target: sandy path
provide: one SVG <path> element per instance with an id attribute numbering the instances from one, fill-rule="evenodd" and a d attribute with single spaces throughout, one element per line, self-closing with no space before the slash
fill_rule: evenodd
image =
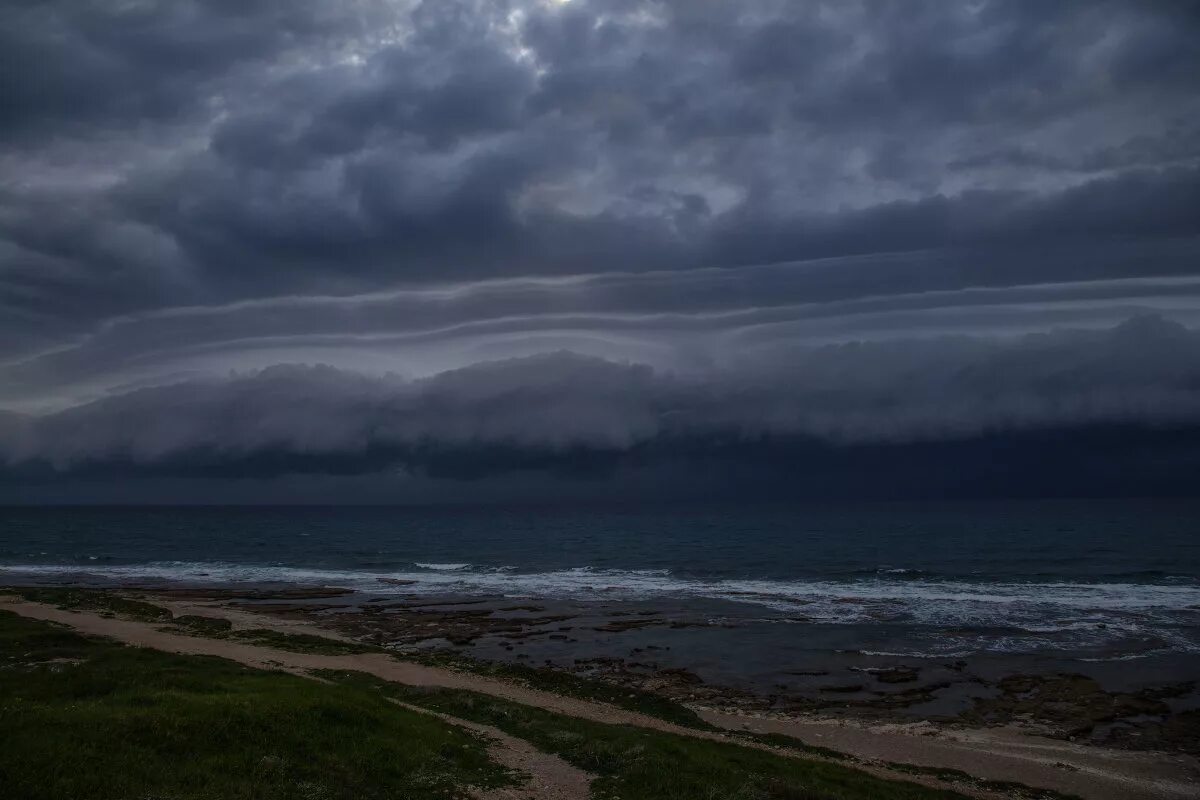
<path id="1" fill-rule="evenodd" d="M 576 699 L 481 676 L 399 660 L 389 655 L 380 653 L 329 655 L 302 653 L 235 641 L 177 634 L 160 629 L 160 625 L 100 616 L 96 614 L 64 610 L 43 604 L 0 599 L 0 607 L 28 617 L 64 624 L 83 633 L 117 639 L 128 644 L 182 654 L 218 656 L 254 667 L 301 673 L 326 669 L 364 672 L 386 680 L 413 686 L 469 690 L 571 716 L 613 724 L 626 724 L 691 735 L 697 732 L 653 717 L 598 703 Z"/>
<path id="2" fill-rule="evenodd" d="M 785 734 L 867 760 L 895 762 L 960 770 L 976 777 L 998 781 L 1013 780 L 1095 800 L 1194 800 L 1200 796 L 1200 763 L 1186 755 L 1110 750 L 1024 734 L 1008 729 L 947 729 L 927 724 L 869 724 L 823 719 L 761 719 L 711 711 L 700 711 L 700 716 L 711 723 L 725 728 Z"/>
<path id="3" fill-rule="evenodd" d="M 339 670 L 364 672 L 389 681 L 415 686 L 468 690 L 561 714 L 608 724 L 632 725 L 690 737 L 729 742 L 728 734 L 696 730 L 676 725 L 657 718 L 600 703 L 572 698 L 471 674 L 402 661 L 386 654 L 323 655 L 300 653 L 233 641 L 176 634 L 162 629 L 161 625 L 101 616 L 86 612 L 69 611 L 50 606 L 0 596 L 0 607 L 30 618 L 60 623 L 86 634 L 112 638 L 127 644 L 181 654 L 217 656 L 256 668 L 281 670 L 304 675 L 314 670 Z M 904 775 L 880 768 L 864 765 L 863 771 L 889 780 L 904 780 L 935 788 L 954 788 L 962 794 L 987 800 L 998 795 L 961 789 L 929 777 Z M 744 746 L 767 750 L 774 749 L 751 742 L 737 742 Z M 465 725 L 467 721 L 455 719 L 453 723 Z"/>
<path id="4" fill-rule="evenodd" d="M 458 681 L 443 681 L 445 671 L 397 661 L 385 655 L 375 654 L 332 656 L 313 655 L 199 637 L 181 636 L 161 631 L 155 625 L 63 610 L 41 604 L 11 601 L 0 597 L 0 607 L 27 617 L 65 624 L 83 633 L 116 639 L 128 644 L 182 654 L 219 656 L 253 667 L 282 670 L 303 675 L 314 669 L 358 670 L 408 685 L 458 687 Z M 489 740 L 489 754 L 497 763 L 529 776 L 524 786 L 489 790 L 476 790 L 474 794 L 480 800 L 588 800 L 592 776 L 572 766 L 557 756 L 539 751 L 529 743 L 493 727 L 443 714 L 413 705 L 393 700 L 395 704 L 412 711 L 437 718 L 480 735 Z M 175 613 L 212 612 L 187 604 L 171 604 Z M 325 635 L 325 631 L 300 625 L 288 625 L 285 630 Z M 265 627 L 242 620 L 240 627 Z"/>
<path id="5" fill-rule="evenodd" d="M 965 731 L 926 736 L 895 726 L 864 727 L 825 721 L 771 720 L 706 712 L 709 721 L 729 729 L 787 733 L 807 742 L 836 749 L 867 760 L 901 762 L 959 769 L 981 777 L 1013 781 L 1078 795 L 1089 800 L 1193 800 L 1199 796 L 1200 768 L 1191 757 L 1103 750 L 997 730 Z M 279 669 L 301 674 L 322 669 L 359 671 L 405 685 L 470 690 L 565 715 L 604 723 L 631 725 L 692 737 L 728 742 L 729 735 L 686 728 L 656 718 L 596 702 L 572 698 L 476 675 L 402 661 L 386 654 L 322 655 L 291 652 L 253 644 L 175 634 L 152 624 L 111 618 L 1 597 L 2 607 L 28 617 L 62 623 L 84 633 L 113 638 L 129 644 L 183 654 L 219 656 L 258 668 Z M 924 776 L 904 775 L 866 764 L 862 770 L 890 779 L 899 779 L 945 789 L 947 784 Z M 954 788 L 961 793 L 982 798 L 999 796 L 992 793 Z M 205 607 L 203 613 L 223 616 L 228 609 Z M 264 615 L 257 627 L 281 627 Z M 299 626 L 289 625 L 282 629 L 297 632 Z M 330 633 L 311 627 L 304 632 Z M 455 719 L 453 724 L 474 724 Z M 188 613 L 202 610 L 193 606 Z"/>
<path id="6" fill-rule="evenodd" d="M 489 740 L 489 755 L 498 763 L 528 776 L 528 781 L 523 786 L 486 790 L 475 790 L 473 794 L 479 800 L 527 800 L 532 797 L 538 800 L 588 800 L 593 776 L 569 764 L 557 756 L 539 751 L 526 741 L 512 736 L 496 728 L 433 711 L 417 706 L 394 700 L 392 702 L 411 711 L 435 717 L 452 725 L 472 731 Z"/>

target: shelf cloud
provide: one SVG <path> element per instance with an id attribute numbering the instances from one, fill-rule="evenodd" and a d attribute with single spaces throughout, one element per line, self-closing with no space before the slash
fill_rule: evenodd
<path id="1" fill-rule="evenodd" d="M 136 498 L 162 481 L 192 481 L 207 498 L 249 479 L 291 498 L 328 478 L 329 497 L 441 490 L 492 497 L 516 480 L 534 496 L 652 487 L 854 493 L 1047 491 L 1034 464 L 1054 465 L 1075 493 L 1178 493 L 1199 476 L 1200 382 L 1200 48 L 1200 18 L 1188 2 L 782 3 L 318 0 L 310 3 L 78 2 L 12 4 L 0 11 L 0 99 L 0 500 L 47 495 Z"/>

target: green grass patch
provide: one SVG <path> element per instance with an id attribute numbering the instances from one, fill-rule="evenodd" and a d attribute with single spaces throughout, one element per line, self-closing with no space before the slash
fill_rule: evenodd
<path id="1" fill-rule="evenodd" d="M 446 651 L 430 651 L 402 654 L 380 646 L 346 641 L 315 635 L 282 632 L 268 629 L 232 630 L 207 624 L 184 624 L 185 616 L 173 620 L 194 634 L 242 641 L 288 651 L 326 655 L 345 655 L 367 653 L 379 653 L 431 666 L 463 671 L 561 695 L 608 704 L 668 721 L 682 726 L 706 730 L 716 730 L 690 709 L 672 700 L 654 693 L 581 677 L 561 670 L 475 659 Z"/>
<path id="2" fill-rule="evenodd" d="M 218 658 L 173 655 L 85 638 L 51 625 L 0 611 L 0 767 L 0 795 L 28 800 L 96 800 L 170 797 L 174 800 L 349 800 L 353 798 L 452 798 L 465 796 L 464 786 L 493 787 L 512 783 L 512 777 L 488 759 L 484 745 L 472 735 L 438 720 L 381 702 L 377 692 L 346 685 L 328 685 L 282 673 L 252 670 Z"/>
<path id="3" fill-rule="evenodd" d="M 400 654 L 387 648 L 315 635 L 288 633 L 268 629 L 234 630 L 227 619 L 196 615 L 173 617 L 169 610 L 151 603 L 125 597 L 111 590 L 55 588 L 12 588 L 6 590 L 31 601 L 49 604 L 70 610 L 86 610 L 148 622 L 165 623 L 175 626 L 176 632 L 212 638 L 235 640 L 295 652 L 326 655 L 345 655 L 376 652 L 433 666 L 464 671 L 566 696 L 613 705 L 687 727 L 704 730 L 716 730 L 684 705 L 655 693 L 582 677 L 562 670 L 471 658 L 451 651 L 427 651 Z"/>
<path id="4" fill-rule="evenodd" d="M 562 670 L 502 662 L 485 661 L 464 657 L 455 653 L 436 651 L 403 656 L 429 665 L 456 669 L 503 680 L 565 696 L 612 705 L 683 726 L 703 730 L 717 730 L 686 706 L 655 693 L 582 677 Z"/>
<path id="5" fill-rule="evenodd" d="M 568 717 L 468 691 L 420 689 L 382 681 L 363 673 L 323 672 L 323 677 L 437 711 L 497 727 L 598 776 L 592 787 L 596 800 L 840 800 L 962 800 L 963 796 L 949 791 L 932 790 L 912 783 L 883 780 L 847 766 L 782 755 L 729 743 L 697 739 L 627 726 L 604 724 Z"/>
<path id="6" fill-rule="evenodd" d="M 232 624 L 228 619 L 198 615 L 181 615 L 173 618 L 172 623 L 188 632 L 200 635 L 219 636 L 228 632 L 232 629 Z"/>
<path id="7" fill-rule="evenodd" d="M 372 652 L 391 653 L 381 648 L 314 635 L 282 632 L 268 629 L 233 630 L 223 637 L 288 651 L 324 655 L 346 655 Z"/>
<path id="8" fill-rule="evenodd" d="M 145 622 L 173 625 L 173 632 L 213 638 L 236 640 L 296 652 L 330 655 L 340 655 L 370 652 L 392 652 L 378 647 L 358 644 L 316 635 L 289 633 L 266 629 L 233 630 L 231 622 L 224 618 L 199 615 L 186 615 L 174 616 L 170 610 L 152 603 L 126 597 L 110 590 L 49 587 L 17 587 L 4 589 L 29 601 L 52 605 L 67 610 L 87 611 Z"/>
<path id="9" fill-rule="evenodd" d="M 853 756 L 830 748 L 809 744 L 798 738 L 779 733 L 762 733 L 742 731 L 730 731 L 731 735 L 759 743 L 783 749 L 798 751 L 834 760 L 849 761 L 856 760 Z"/>
<path id="10" fill-rule="evenodd" d="M 28 601 L 53 605 L 63 609 L 89 611 L 105 615 L 122 617 L 147 622 L 169 622 L 172 618 L 171 611 L 150 603 L 124 597 L 116 593 L 104 590 L 57 587 L 13 587 L 3 591 L 17 595 Z"/>
<path id="11" fill-rule="evenodd" d="M 335 656 L 375 652 L 395 655 L 385 649 L 311 634 L 282 632 L 270 629 L 244 629 L 234 630 L 228 620 L 221 618 L 187 615 L 172 619 L 173 628 L 163 629 L 185 634 L 240 642 L 292 652 Z"/>
<path id="12" fill-rule="evenodd" d="M 885 762 L 888 767 L 898 772 L 931 776 L 952 783 L 1001 794 L 1007 797 L 1022 800 L 1083 800 L 1080 796 L 1061 793 L 1054 790 L 1034 788 L 1017 782 L 982 779 L 957 769 L 923 766 L 894 762 Z"/>

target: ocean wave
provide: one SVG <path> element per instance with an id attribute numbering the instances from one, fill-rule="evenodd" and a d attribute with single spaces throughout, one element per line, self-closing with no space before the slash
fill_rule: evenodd
<path id="1" fill-rule="evenodd" d="M 602 569 L 587 566 L 540 572 L 520 572 L 511 567 L 482 567 L 464 563 L 413 562 L 420 571 L 327 569 L 267 564 L 162 561 L 139 564 L 0 564 L 0 574 L 57 575 L 85 574 L 121 580 L 151 578 L 172 581 L 290 583 L 318 583 L 379 592 L 378 578 L 412 581 L 403 591 L 410 593 L 431 589 L 471 592 L 539 594 L 558 597 L 588 597 L 595 593 L 639 599 L 667 596 L 702 597 L 778 607 L 782 610 L 798 610 L 829 599 L 851 608 L 860 605 L 904 605 L 922 603 L 1004 606 L 1051 606 L 1081 611 L 1200 610 L 1200 582 L 1193 580 L 1177 583 L 975 582 L 956 580 L 909 579 L 897 580 L 881 576 L 851 580 L 707 579 L 678 576 L 666 569 Z"/>
<path id="2" fill-rule="evenodd" d="M 1139 660 L 1156 656 L 1165 655 L 1175 652 L 1174 648 L 1166 647 L 1148 651 L 1093 657 L 1082 657 L 1078 659 L 1083 662 L 1092 663 L 1121 662 Z"/>
<path id="3" fill-rule="evenodd" d="M 862 650 L 854 651 L 862 655 L 877 657 L 900 658 L 931 659 L 962 658 L 973 655 L 976 651 L 972 649 L 964 649 L 958 650 L 950 649 L 935 651 L 912 650 L 892 651 Z"/>
<path id="4" fill-rule="evenodd" d="M 0 567 L 0 576 L 176 582 L 199 584 L 273 583 L 340 586 L 374 595 L 464 594 L 594 601 L 721 601 L 770 610 L 778 621 L 823 625 L 899 625 L 935 630 L 950 644 L 957 632 L 971 631 L 974 641 L 986 636 L 990 649 L 1018 652 L 1034 646 L 1089 646 L 1104 642 L 1150 642 L 1182 651 L 1200 652 L 1200 582 L 1151 583 L 987 582 L 932 580 L 926 577 L 876 575 L 849 580 L 702 579 L 676 575 L 665 569 L 618 570 L 586 567 L 525 573 L 510 567 L 483 567 L 462 563 L 421 562 L 406 570 L 339 570 L 289 566 L 193 562 L 161 562 L 121 566 L 92 562 L 82 565 L 13 565 Z M 935 648 L 943 656 L 962 648 L 957 644 Z"/>

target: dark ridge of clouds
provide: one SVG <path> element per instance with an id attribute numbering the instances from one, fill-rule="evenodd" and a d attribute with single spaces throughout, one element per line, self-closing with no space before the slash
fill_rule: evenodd
<path id="1" fill-rule="evenodd" d="M 749 263 L 778 261 L 787 253 L 816 257 L 845 253 L 863 253 L 960 247 L 1003 246 L 1037 241 L 1044 247 L 1061 247 L 1072 242 L 1085 244 L 1107 239 L 1116 240 L 1168 237 L 1192 238 L 1200 234 L 1200 168 L 1175 169 L 1127 172 L 1116 177 L 1100 179 L 1048 195 L 1011 191 L 974 191 L 951 197 L 939 195 L 915 201 L 898 201 L 854 211 L 800 218 L 773 218 L 769 211 L 745 204 L 717 222 L 711 250 L 721 260 Z M 1091 269 L 1084 253 L 1063 257 L 1047 268 L 1078 273 Z M 1022 273 L 1020 265 L 1013 265 L 1013 278 Z M 1049 279 L 1062 279 L 1066 275 L 1044 276 Z"/>
<path id="2" fill-rule="evenodd" d="M 1200 426 L 1095 425 L 1070 428 L 992 433 L 969 439 L 839 446 L 796 436 L 766 441 L 694 440 L 681 447 L 649 445 L 627 452 L 551 453 L 502 449 L 413 453 L 398 449 L 372 453 L 377 472 L 366 458 L 262 453 L 233 464 L 198 453 L 164 467 L 120 461 L 85 465 L 67 475 L 28 465 L 7 473 L 0 485 L 0 504 L 148 503 L 327 504 L 331 502 L 379 504 L 464 504 L 664 502 L 717 503 L 906 500 L 942 501 L 959 498 L 1192 497 L 1200 469 Z M 395 466 L 404 460 L 420 462 L 415 472 Z"/>
<path id="3" fill-rule="evenodd" d="M 860 453 L 869 448 L 954 442 L 998 440 L 1011 433 L 1023 441 L 1049 441 L 1076 431 L 1187 429 L 1200 427 L 1200 333 L 1160 318 L 1142 316 L 1107 331 L 1064 331 L 1000 340 L 959 337 L 798 348 L 705 374 L 662 373 L 645 366 L 561 353 L 481 364 L 415 381 L 355 374 L 328 367 L 279 366 L 249 375 L 138 390 L 41 417 L 9 415 L 0 428 L 9 471 L 71 473 L 110 469 L 189 474 L 270 475 L 293 472 L 370 473 L 390 466 L 438 477 L 476 478 L 530 470 L 600 475 L 626 463 L 650 463 L 729 452 L 785 461 L 795 451 L 809 464 L 812 453 Z"/>
<path id="4" fill-rule="evenodd" d="M 1200 326 L 1200 278 L 1192 277 L 1200 246 L 1195 239 L 1067 247 L 1066 255 L 1087 256 L 1076 276 L 1061 265 L 1065 248 L 1037 247 L 944 250 L 784 263 L 754 267 L 537 277 L 415 286 L 361 295 L 285 296 L 213 306 L 195 306 L 113 318 L 71 343 L 0 363 L 0 407 L 40 412 L 127 390 L 267 367 L 282 362 L 331 364 L 368 373 L 396 372 L 410 378 L 424 377 L 478 362 L 564 350 L 676 372 L 718 368 L 794 346 L 957 335 L 984 337 L 1009 336 L 1061 327 L 1103 329 L 1131 316 L 1157 313 L 1189 326 Z M 1045 283 L 1050 272 L 1077 279 Z M 1153 268 L 1154 277 L 1124 276 Z"/>

